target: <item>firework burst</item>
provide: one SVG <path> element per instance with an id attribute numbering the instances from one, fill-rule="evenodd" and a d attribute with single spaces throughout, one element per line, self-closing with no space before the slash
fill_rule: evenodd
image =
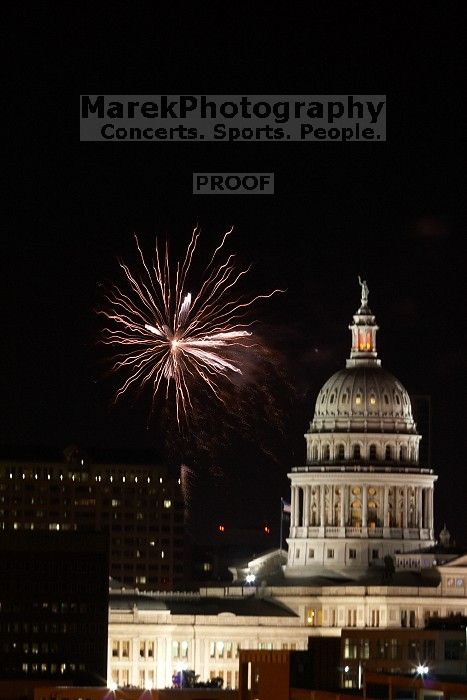
<path id="1" fill-rule="evenodd" d="M 113 370 L 127 374 L 116 395 L 116 400 L 131 388 L 151 386 L 153 401 L 161 391 L 168 399 L 170 386 L 174 385 L 177 422 L 188 415 L 193 406 L 191 394 L 193 386 L 204 385 L 219 401 L 226 402 L 222 389 L 226 383 L 242 375 L 256 344 L 251 328 L 256 321 L 247 319 L 250 309 L 257 300 L 269 298 L 281 290 L 246 298 L 235 292 L 238 284 L 251 268 L 238 270 L 235 265 L 235 256 L 231 253 L 221 262 L 217 262 L 225 243 L 233 229 L 228 230 L 213 253 L 196 294 L 188 292 L 188 279 L 200 232 L 196 227 L 193 232 L 183 262 L 178 262 L 173 270 L 170 264 L 168 245 L 161 252 L 157 238 L 153 258 L 147 263 L 136 235 L 136 243 L 141 265 L 139 272 L 132 272 L 125 263 L 120 262 L 126 287 L 112 286 L 106 295 L 109 307 L 98 312 L 108 320 L 102 337 L 103 343 L 119 350 L 114 359 Z"/>

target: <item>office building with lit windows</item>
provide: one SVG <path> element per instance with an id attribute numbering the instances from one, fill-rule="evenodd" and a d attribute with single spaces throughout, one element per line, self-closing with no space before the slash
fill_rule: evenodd
<path id="1" fill-rule="evenodd" d="M 184 578 L 184 509 L 178 479 L 169 478 L 165 469 L 149 464 L 96 463 L 84 458 L 75 450 L 66 450 L 64 462 L 49 462 L 4 460 L 0 462 L 0 531 L 22 531 L 101 532 L 108 534 L 110 551 L 110 575 L 129 587 L 169 590 L 182 586 Z"/>

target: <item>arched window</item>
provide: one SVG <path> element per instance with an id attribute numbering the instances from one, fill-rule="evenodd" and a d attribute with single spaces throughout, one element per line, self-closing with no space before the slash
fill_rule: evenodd
<path id="1" fill-rule="evenodd" d="M 392 452 L 391 447 L 390 445 L 386 445 L 385 452 L 385 460 L 391 460 L 392 456 Z"/>
<path id="2" fill-rule="evenodd" d="M 356 459 L 360 459 L 361 455 L 360 449 L 360 445 L 359 444 L 355 444 L 353 447 L 353 458 Z"/>
<path id="3" fill-rule="evenodd" d="M 384 394 L 384 401 L 386 405 L 389 405 L 389 398 L 387 394 Z"/>
<path id="4" fill-rule="evenodd" d="M 400 461 L 406 461 L 407 457 L 407 449 L 405 446 L 401 446 L 399 452 L 399 457 Z"/>
<path id="5" fill-rule="evenodd" d="M 345 448 L 343 444 L 339 444 L 337 450 L 338 459 L 341 460 L 345 459 Z"/>
<path id="6" fill-rule="evenodd" d="M 361 501 L 358 499 L 356 499 L 351 502 L 351 510 L 350 519 L 352 527 L 361 527 L 362 523 L 361 510 Z"/>
<path id="7" fill-rule="evenodd" d="M 312 460 L 316 461 L 318 458 L 318 449 L 316 444 L 314 444 L 312 448 Z"/>
<path id="8" fill-rule="evenodd" d="M 330 457 L 330 449 L 329 445 L 324 445 L 323 448 L 323 460 L 329 461 Z"/>
<path id="9" fill-rule="evenodd" d="M 333 393 L 330 398 L 330 404 L 333 404 L 334 403 L 335 395 L 334 393 Z"/>
<path id="10" fill-rule="evenodd" d="M 373 500 L 369 500 L 367 506 L 368 510 L 367 517 L 367 523 L 369 527 L 375 527 L 379 526 L 378 515 L 378 507 L 377 502 Z"/>
<path id="11" fill-rule="evenodd" d="M 347 393 L 344 393 L 342 396 L 342 403 L 345 404 L 347 403 Z"/>
<path id="12" fill-rule="evenodd" d="M 371 444 L 373 445 L 370 445 L 369 453 L 369 457 L 371 460 L 375 460 L 377 457 L 377 449 L 375 444 Z"/>
<path id="13" fill-rule="evenodd" d="M 400 405 L 401 401 L 400 403 L 400 398 L 398 394 L 395 394 L 395 397 L 397 405 Z"/>

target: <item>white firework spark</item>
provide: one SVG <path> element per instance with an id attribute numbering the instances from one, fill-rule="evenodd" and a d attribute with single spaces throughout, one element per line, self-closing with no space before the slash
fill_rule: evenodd
<path id="1" fill-rule="evenodd" d="M 215 261 L 233 229 L 227 230 L 211 258 L 197 294 L 187 291 L 188 277 L 200 232 L 196 227 L 192 234 L 183 263 L 177 262 L 175 269 L 171 270 L 167 243 L 163 255 L 156 240 L 154 259 L 147 263 L 136 236 L 136 242 L 141 264 L 140 273 L 133 273 L 125 263 L 120 262 L 127 290 L 114 285 L 105 296 L 111 307 L 99 311 L 109 322 L 103 331 L 103 342 L 121 350 L 114 359 L 113 370 L 126 372 L 126 379 L 117 391 L 116 400 L 131 387 L 152 385 L 153 401 L 160 390 L 164 388 L 168 399 L 170 383 L 174 383 L 177 420 L 187 415 L 192 406 L 189 388 L 199 380 L 221 401 L 227 401 L 222 395 L 223 380 L 242 374 L 242 355 L 254 353 L 254 341 L 250 328 L 255 321 L 244 322 L 249 309 L 257 300 L 269 298 L 281 290 L 277 289 L 267 294 L 246 298 L 235 294 L 235 288 L 240 279 L 248 273 L 249 267 L 239 271 L 235 268 L 234 255 L 228 255 L 221 264 Z"/>

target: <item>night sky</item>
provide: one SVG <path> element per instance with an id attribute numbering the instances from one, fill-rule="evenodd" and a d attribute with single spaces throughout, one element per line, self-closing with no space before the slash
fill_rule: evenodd
<path id="1" fill-rule="evenodd" d="M 464 278 L 465 194 L 462 180 L 465 115 L 461 108 L 465 51 L 454 5 L 412 3 L 408 16 L 404 6 L 349 3 L 336 9 L 314 4 L 305 17 L 292 7 L 253 15 L 253 10 L 208 11 L 203 5 L 167 9 L 151 4 L 95 6 L 69 3 L 18 9 L 11 15 L 4 109 L 9 122 L 2 138 L 9 152 L 4 163 L 5 202 L 1 240 L 2 282 L 1 402 L 0 445 L 4 454 L 13 455 L 34 447 L 61 450 L 72 442 L 89 451 L 112 448 L 147 452 L 175 467 L 182 454 L 198 476 L 192 493 L 205 504 L 204 525 L 211 528 L 219 520 L 258 528 L 268 521 L 277 530 L 280 495 L 289 496 L 287 470 L 305 460 L 304 432 L 313 415 L 316 393 L 332 373 L 343 366 L 350 349 L 349 322 L 359 303 L 358 273 L 368 281 L 371 307 L 379 323 L 378 348 L 384 367 L 395 374 L 411 393 L 431 395 L 433 416 L 432 461 L 439 478 L 436 490 L 436 532 L 445 523 L 458 540 L 467 541 L 465 514 L 465 423 Z M 259 333 L 283 360 L 284 376 L 274 389 L 282 417 L 281 431 L 273 430 L 259 410 L 257 425 L 245 434 L 230 428 L 214 399 L 193 434 L 179 439 L 166 415 L 148 417 L 151 402 L 147 394 L 111 404 L 116 382 L 108 373 L 105 350 L 97 344 L 101 322 L 95 313 L 105 285 L 118 278 L 117 257 L 136 262 L 133 231 L 149 250 L 156 234 L 168 239 L 175 256 L 181 255 L 197 222 L 202 228 L 201 262 L 231 224 L 236 228 L 230 247 L 252 270 L 244 291 L 288 290 L 260 307 Z M 79 143 L 79 94 L 388 94 L 388 137 L 386 143 Z M 275 172 L 275 196 L 192 196 L 192 172 Z M 206 440 L 202 449 L 195 438 L 200 424 Z"/>

